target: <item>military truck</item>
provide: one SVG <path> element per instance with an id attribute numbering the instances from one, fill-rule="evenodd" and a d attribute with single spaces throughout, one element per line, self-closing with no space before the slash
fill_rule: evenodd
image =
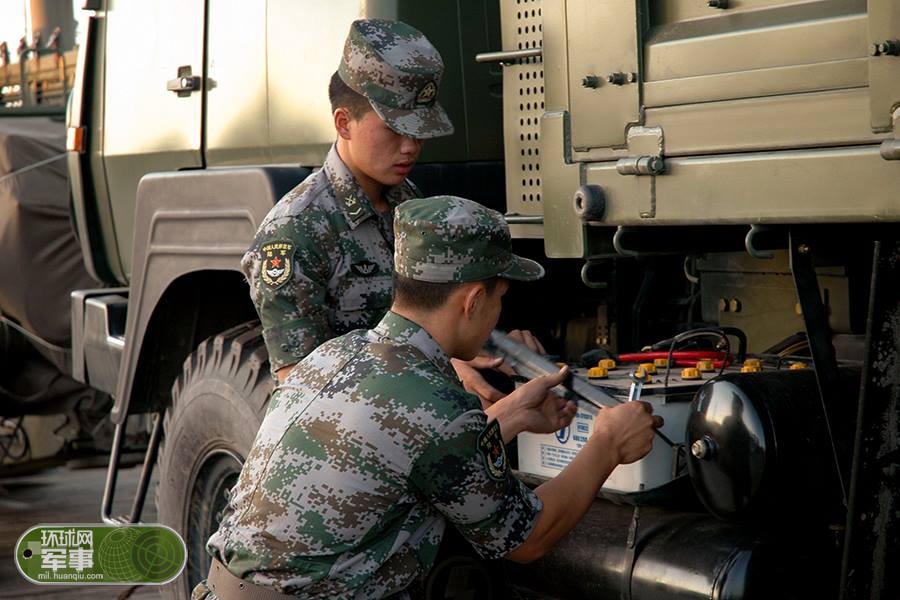
<path id="1" fill-rule="evenodd" d="M 553 436 L 521 436 L 517 447 L 519 476 L 534 483 L 553 476 L 589 434 L 599 404 L 642 398 L 668 422 L 645 462 L 616 470 L 585 519 L 554 551 L 533 565 L 483 564 L 460 549 L 435 567 L 427 585 L 429 597 L 654 598 L 894 598 L 900 591 L 896 565 L 900 548 L 897 288 L 900 154 L 896 123 L 900 115 L 900 10 L 889 0 L 711 0 L 673 1 L 507 0 L 463 3 L 392 0 L 316 3 L 258 0 L 250 3 L 86 0 L 91 12 L 67 115 L 69 175 L 77 236 L 87 271 L 99 284 L 71 292 L 71 374 L 82 386 L 114 398 L 110 417 L 115 426 L 102 513 L 106 521 L 139 520 L 155 464 L 158 518 L 184 535 L 190 556 L 186 570 L 164 593 L 182 599 L 207 570 L 203 544 L 216 525 L 273 388 L 264 347 L 238 263 L 261 219 L 277 199 L 319 165 L 333 138 L 325 90 L 350 20 L 359 16 L 399 18 L 426 32 L 448 64 L 440 96 L 458 129 L 456 135 L 428 143 L 412 178 L 426 192 L 465 195 L 505 211 L 518 251 L 541 259 L 549 275 L 538 287 L 512 289 L 501 324 L 529 325 L 575 373 L 569 392 L 581 408 L 572 427 Z M 117 473 L 137 416 L 151 420 L 141 484 L 130 515 L 111 515 Z M 528 377 L 539 360 L 507 351 L 508 360 Z"/>

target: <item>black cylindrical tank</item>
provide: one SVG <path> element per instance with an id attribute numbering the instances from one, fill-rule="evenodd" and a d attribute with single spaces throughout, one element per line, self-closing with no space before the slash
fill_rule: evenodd
<path id="1" fill-rule="evenodd" d="M 633 556 L 629 555 L 627 542 L 634 512 L 633 507 L 613 504 L 597 500 L 579 524 L 542 559 L 527 565 L 507 564 L 507 578 L 523 598 L 619 600 L 626 597 L 635 600 L 739 600 L 784 598 L 780 590 L 789 590 L 779 566 L 789 562 L 776 559 L 777 548 L 764 541 L 760 529 L 746 524 L 722 521 L 707 514 L 669 511 L 654 507 L 641 507 Z"/>
<path id="2" fill-rule="evenodd" d="M 809 520 L 827 510 L 840 498 L 840 487 L 824 412 L 819 397 L 814 373 L 809 369 L 797 371 L 779 371 L 724 375 L 703 386 L 695 396 L 688 421 L 685 440 L 688 450 L 688 469 L 697 495 L 710 512 L 722 518 L 740 518 L 764 515 L 780 515 L 794 519 Z M 845 419 L 832 423 L 832 429 L 841 440 L 846 426 Z M 831 407 L 835 414 L 847 412 Z"/>

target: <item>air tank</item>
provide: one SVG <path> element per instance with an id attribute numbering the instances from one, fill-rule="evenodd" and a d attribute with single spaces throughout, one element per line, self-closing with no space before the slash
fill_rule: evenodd
<path id="1" fill-rule="evenodd" d="M 832 436 L 826 424 L 826 416 L 819 398 L 814 371 L 809 369 L 796 371 L 775 371 L 756 373 L 726 374 L 707 383 L 696 393 L 688 419 L 685 441 L 688 448 L 688 470 L 698 498 L 713 515 L 727 519 L 779 515 L 810 519 L 840 501 L 840 487 L 832 441 L 839 455 L 844 455 L 852 427 L 848 427 L 852 397 L 839 407 L 830 407 Z"/>

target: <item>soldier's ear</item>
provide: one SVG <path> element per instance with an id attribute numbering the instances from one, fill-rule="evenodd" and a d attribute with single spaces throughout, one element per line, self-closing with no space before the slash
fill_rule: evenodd
<path id="1" fill-rule="evenodd" d="M 483 304 L 485 292 L 483 285 L 470 284 L 465 287 L 465 293 L 463 297 L 463 314 L 468 317 L 471 318 L 478 314 L 477 312 L 480 306 Z"/>
<path id="2" fill-rule="evenodd" d="M 350 123 L 353 119 L 352 116 L 347 108 L 340 107 L 334 111 L 333 116 L 334 124 L 336 131 L 341 138 L 349 140 L 351 138 Z"/>

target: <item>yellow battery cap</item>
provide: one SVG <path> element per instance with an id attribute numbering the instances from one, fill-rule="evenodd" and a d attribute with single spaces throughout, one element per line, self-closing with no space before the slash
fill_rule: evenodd
<path id="1" fill-rule="evenodd" d="M 741 368 L 741 373 L 752 373 L 759 372 L 763 369 L 758 365 L 750 365 L 744 364 Z"/>
<path id="2" fill-rule="evenodd" d="M 697 380 L 702 378 L 700 371 L 694 367 L 683 368 L 681 374 L 681 378 L 685 380 Z"/>
<path id="3" fill-rule="evenodd" d="M 650 374 L 646 369 L 644 364 L 640 364 L 636 369 L 633 374 L 638 378 L 645 382 L 649 382 L 651 379 Z"/>
<path id="4" fill-rule="evenodd" d="M 743 362 L 744 366 L 749 366 L 760 367 L 761 369 L 762 364 L 760 359 L 758 358 L 748 358 Z"/>
<path id="5" fill-rule="evenodd" d="M 588 373 L 588 379 L 600 379 L 608 377 L 608 371 L 605 367 L 599 366 L 589 368 Z"/>
<path id="6" fill-rule="evenodd" d="M 715 370 L 714 364 L 711 359 L 702 359 L 697 362 L 696 368 L 701 372 L 711 372 Z"/>
<path id="7" fill-rule="evenodd" d="M 657 370 L 656 369 L 656 365 L 653 363 L 640 363 L 639 368 L 641 368 L 645 370 L 648 374 L 655 374 Z"/>
<path id="8" fill-rule="evenodd" d="M 654 359 L 654 365 L 659 368 L 667 367 L 668 365 L 668 360 L 665 358 L 658 358 Z"/>
<path id="9" fill-rule="evenodd" d="M 613 370 L 617 368 L 616 360 L 609 358 L 599 360 L 597 367 L 598 366 L 604 368 L 608 370 Z"/>
<path id="10" fill-rule="evenodd" d="M 808 367 L 809 366 L 804 363 L 800 362 L 794 362 L 790 364 L 789 369 L 792 370 L 800 370 L 808 368 Z"/>

